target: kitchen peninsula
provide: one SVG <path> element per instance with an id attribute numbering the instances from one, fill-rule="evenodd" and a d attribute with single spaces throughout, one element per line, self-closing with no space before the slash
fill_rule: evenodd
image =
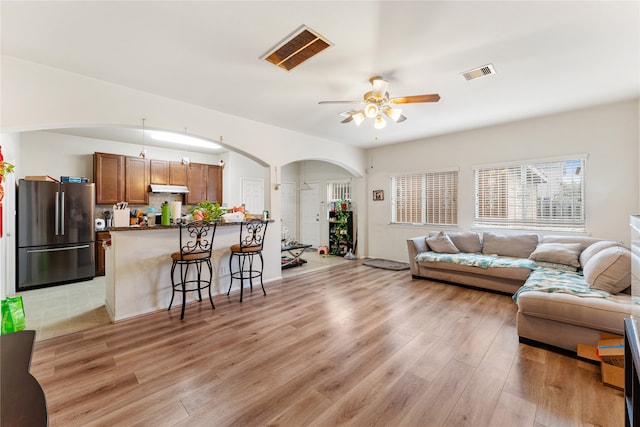
<path id="1" fill-rule="evenodd" d="M 179 226 L 173 226 L 129 227 L 112 227 L 108 229 L 111 235 L 111 245 L 106 249 L 105 306 L 110 318 L 114 322 L 160 310 L 166 310 L 172 295 L 170 254 L 178 250 L 179 242 Z M 218 223 L 213 243 L 212 262 L 214 271 L 212 287 L 215 302 L 215 295 L 223 294 L 225 298 L 229 282 L 229 247 L 239 241 L 240 223 Z M 279 279 L 281 275 L 280 262 L 280 242 L 278 233 L 271 229 L 267 229 L 263 254 L 264 258 L 264 283 Z M 187 297 L 187 303 L 198 300 L 196 293 L 190 293 Z M 239 289 L 238 281 L 234 281 L 234 291 Z"/>

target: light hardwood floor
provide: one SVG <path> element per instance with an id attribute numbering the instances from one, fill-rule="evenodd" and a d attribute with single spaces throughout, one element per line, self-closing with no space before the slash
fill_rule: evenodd
<path id="1" fill-rule="evenodd" d="M 371 268 L 356 261 L 267 284 L 268 296 L 263 296 L 259 286 L 239 304 L 239 294 L 215 297 L 216 311 L 211 310 L 207 301 L 188 305 L 184 322 L 179 320 L 180 310 L 167 311 L 37 342 L 30 370 L 45 389 L 51 426 L 277 426 L 539 426 L 622 426 L 623 422 L 623 393 L 600 384 L 599 367 L 564 355 L 519 343 L 515 329 L 515 305 L 509 296 L 411 278 L 409 271 L 396 272 Z"/>

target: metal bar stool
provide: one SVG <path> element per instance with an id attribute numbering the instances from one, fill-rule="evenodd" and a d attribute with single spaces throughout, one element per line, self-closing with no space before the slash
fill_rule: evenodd
<path id="1" fill-rule="evenodd" d="M 231 253 L 229 260 L 230 282 L 229 289 L 227 294 L 229 296 L 234 278 L 240 280 L 240 303 L 243 299 L 244 280 L 249 280 L 251 291 L 253 288 L 253 279 L 259 277 L 264 296 L 266 293 L 262 279 L 263 267 L 263 260 L 262 251 L 268 222 L 257 219 L 247 221 L 240 224 L 240 244 L 235 244 L 230 247 Z M 238 257 L 238 271 L 233 272 L 232 263 L 234 256 Z M 260 259 L 260 269 L 254 269 L 254 258 L 257 254 Z"/>
<path id="2" fill-rule="evenodd" d="M 182 292 L 182 306 L 180 320 L 184 319 L 186 300 L 186 293 L 197 291 L 199 299 L 202 302 L 201 290 L 207 288 L 212 309 L 216 309 L 211 294 L 211 286 L 213 275 L 211 260 L 212 246 L 217 224 L 201 220 L 179 225 L 179 251 L 171 254 L 172 261 L 171 276 L 173 291 L 168 310 L 171 308 L 176 292 Z M 209 273 L 208 282 L 202 275 L 203 264 L 207 266 Z M 175 281 L 175 269 L 179 266 L 180 273 L 179 282 Z M 190 266 L 195 266 L 195 277 L 188 275 Z"/>

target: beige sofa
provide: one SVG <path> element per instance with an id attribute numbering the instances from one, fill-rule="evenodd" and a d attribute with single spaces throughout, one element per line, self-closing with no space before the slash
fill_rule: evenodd
<path id="1" fill-rule="evenodd" d="M 437 280 L 505 293 L 513 295 L 518 307 L 517 316 L 517 332 L 522 342 L 535 341 L 575 352 L 579 343 L 595 344 L 603 331 L 623 335 L 623 319 L 630 316 L 633 306 L 630 293 L 631 275 L 631 252 L 618 242 L 588 237 L 572 236 L 539 236 L 535 234 L 508 234 L 461 232 L 447 233 L 441 232 L 407 239 L 409 261 L 413 277 Z M 640 305 L 635 304 L 636 311 L 640 310 Z M 570 284 L 563 288 L 565 280 Z"/>

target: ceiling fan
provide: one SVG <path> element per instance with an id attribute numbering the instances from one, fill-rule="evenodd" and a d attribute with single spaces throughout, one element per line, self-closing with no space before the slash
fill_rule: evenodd
<path id="1" fill-rule="evenodd" d="M 359 104 L 364 106 L 360 109 L 354 109 L 339 113 L 345 119 L 340 122 L 345 123 L 353 122 L 358 126 L 367 118 L 374 118 L 374 125 L 376 129 L 381 129 L 386 126 L 386 122 L 383 117 L 383 113 L 397 123 L 406 120 L 406 116 L 402 115 L 402 110 L 394 107 L 396 105 L 413 103 L 434 102 L 438 102 L 440 98 L 439 94 L 434 94 L 418 95 L 390 98 L 387 90 L 390 83 L 379 76 L 374 76 L 369 79 L 372 86 L 372 90 L 365 93 L 362 101 L 320 101 L 319 104 Z"/>

